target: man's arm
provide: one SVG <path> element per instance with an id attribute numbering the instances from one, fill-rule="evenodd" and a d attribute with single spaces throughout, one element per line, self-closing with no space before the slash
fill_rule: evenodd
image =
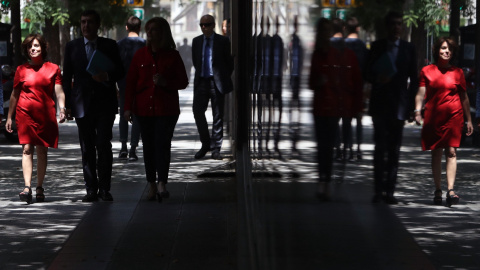
<path id="1" fill-rule="evenodd" d="M 65 106 L 67 109 L 71 109 L 71 92 L 72 88 L 73 68 L 73 64 L 71 60 L 72 50 L 72 43 L 70 42 L 66 44 L 64 57 L 63 76 L 62 82 L 63 88 L 65 95 Z"/>

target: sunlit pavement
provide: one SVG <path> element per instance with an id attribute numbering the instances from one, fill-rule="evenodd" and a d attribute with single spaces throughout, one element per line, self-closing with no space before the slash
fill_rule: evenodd
<path id="1" fill-rule="evenodd" d="M 147 189 L 143 167 L 142 148 L 139 147 L 139 161 L 131 162 L 116 159 L 120 146 L 118 140 L 118 125 L 114 125 L 114 156 L 112 190 L 115 202 L 82 203 L 81 199 L 85 193 L 83 182 L 76 124 L 72 122 L 61 125 L 59 149 L 50 149 L 45 189 L 46 202 L 28 205 L 17 198 L 24 185 L 21 168 L 21 146 L 9 143 L 0 135 L 0 269 L 237 269 L 243 259 L 237 256 L 237 243 L 246 236 L 237 234 L 237 205 L 234 179 L 230 177 L 196 177 L 210 168 L 220 167 L 230 162 L 230 141 L 224 140 L 223 161 L 211 159 L 209 153 L 204 159 L 196 160 L 192 157 L 200 147 L 191 110 L 192 88 L 181 92 L 182 113 L 178 122 L 172 146 L 172 159 L 169 188 L 172 197 L 160 203 L 145 200 Z M 344 164 L 336 163 L 332 202 L 320 203 L 315 198 L 316 177 L 314 154 L 313 132 L 309 109 L 303 109 L 302 137 L 299 145 L 302 155 L 300 159 L 290 157 L 288 133 L 284 128 L 280 146 L 285 159 L 253 159 L 253 168 L 269 176 L 255 178 L 253 218 L 257 220 L 256 235 L 258 242 L 257 251 L 262 260 L 261 269 L 480 269 L 480 233 L 478 174 L 480 149 L 472 147 L 470 139 L 458 152 L 457 191 L 461 198 L 460 204 L 450 207 L 432 205 L 434 188 L 430 168 L 430 154 L 419 149 L 420 128 L 412 125 L 405 128 L 397 190 L 398 206 L 372 205 L 372 128 L 369 118 L 365 117 L 365 142 L 362 146 L 364 160 Z M 312 94 L 305 90 L 302 95 L 302 104 L 308 104 Z M 269 172 L 274 172 L 282 177 L 270 176 Z M 210 109 L 206 114 L 211 122 Z"/>

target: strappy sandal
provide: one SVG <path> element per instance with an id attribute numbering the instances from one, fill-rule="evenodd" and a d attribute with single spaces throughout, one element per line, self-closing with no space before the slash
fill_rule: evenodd
<path id="1" fill-rule="evenodd" d="M 39 202 L 43 202 L 45 201 L 44 188 L 41 186 L 37 186 L 36 189 L 36 201 Z"/>
<path id="2" fill-rule="evenodd" d="M 28 189 L 28 192 L 23 191 L 19 193 L 19 197 L 21 201 L 24 201 L 28 203 L 28 204 L 32 203 L 32 193 L 31 188 L 30 186 L 26 186 L 24 187 Z"/>
<path id="3" fill-rule="evenodd" d="M 441 205 L 442 203 L 442 190 L 440 189 L 436 189 L 434 193 L 434 196 L 433 201 L 434 205 Z"/>
<path id="4" fill-rule="evenodd" d="M 460 200 L 459 196 L 455 194 L 452 196 L 451 197 L 450 192 L 454 191 L 453 189 L 449 189 L 447 192 L 446 196 L 446 200 L 447 206 L 449 206 L 453 205 L 458 204 L 459 200 Z"/>

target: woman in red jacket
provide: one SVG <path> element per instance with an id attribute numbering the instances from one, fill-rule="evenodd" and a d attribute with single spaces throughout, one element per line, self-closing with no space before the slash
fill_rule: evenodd
<path id="1" fill-rule="evenodd" d="M 124 110 L 124 116 L 126 120 L 131 122 L 133 114 L 138 120 L 141 129 L 146 177 L 150 185 L 148 199 L 152 201 L 156 197 L 159 202 L 169 197 L 169 193 L 166 189 L 170 163 L 171 143 L 174 131 L 180 112 L 178 90 L 187 88 L 188 80 L 184 65 L 175 45 L 168 22 L 164 18 L 156 17 L 149 20 L 144 27 L 147 34 L 147 46 L 138 50 L 132 60 L 127 76 L 126 92 Z M 158 174 L 158 186 L 156 182 Z"/>
<path id="2" fill-rule="evenodd" d="M 325 18 L 321 18 L 317 24 L 317 30 L 315 48 L 312 56 L 309 83 L 309 88 L 314 91 L 313 106 L 313 112 L 317 145 L 317 157 L 319 177 L 317 196 L 320 200 L 329 200 L 329 184 L 332 178 L 333 160 L 333 150 L 336 139 L 338 135 L 338 123 L 340 118 L 351 118 L 362 111 L 362 86 L 363 84 L 357 59 L 353 51 L 347 48 L 339 49 L 334 48 L 330 43 L 330 38 L 333 32 L 332 23 Z"/>

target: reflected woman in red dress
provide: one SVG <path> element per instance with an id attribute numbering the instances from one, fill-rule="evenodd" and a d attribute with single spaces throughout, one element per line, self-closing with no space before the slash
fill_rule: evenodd
<path id="1" fill-rule="evenodd" d="M 42 186 L 46 172 L 48 147 L 58 148 L 58 129 L 54 93 L 60 109 L 60 123 L 65 122 L 65 97 L 61 83 L 61 72 L 58 65 L 45 61 L 47 54 L 47 44 L 43 36 L 36 34 L 28 35 L 22 44 L 22 52 L 30 61 L 18 67 L 14 79 L 14 90 L 11 95 L 10 104 L 6 125 L 6 130 L 12 133 L 12 118 L 15 114 L 19 140 L 23 148 L 22 167 L 25 184 L 24 190 L 19 194 L 20 200 L 32 203 L 32 196 L 31 185 L 33 166 L 33 154 L 36 148 L 37 158 L 37 178 L 36 201 L 42 203 L 45 199 L 44 190 Z"/>
<path id="2" fill-rule="evenodd" d="M 447 186 L 446 201 L 448 206 L 458 203 L 460 198 L 454 191 L 454 187 L 457 165 L 456 150 L 460 145 L 464 124 L 466 120 L 467 136 L 472 135 L 473 127 L 471 119 L 469 100 L 466 91 L 466 84 L 463 70 L 451 64 L 456 55 L 457 45 L 452 38 L 441 37 L 435 43 L 433 49 L 433 55 L 436 64 L 425 66 L 420 73 L 419 88 L 415 101 L 416 102 L 415 119 L 418 125 L 423 120 L 423 126 L 421 136 L 423 150 L 432 150 L 431 159 L 432 172 L 435 186 L 434 204 L 442 205 L 441 172 L 442 153 L 445 153 Z M 423 117 L 421 111 L 423 107 L 424 111 Z"/>

